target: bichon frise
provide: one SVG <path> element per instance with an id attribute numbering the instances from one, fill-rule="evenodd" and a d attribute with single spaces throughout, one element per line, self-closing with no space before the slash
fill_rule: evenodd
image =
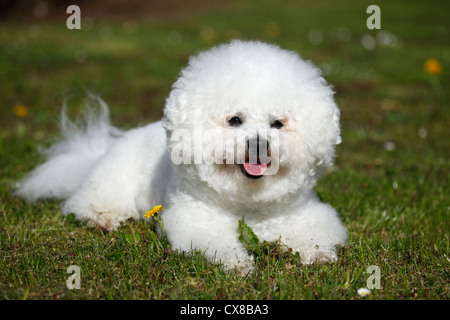
<path id="1" fill-rule="evenodd" d="M 279 241 L 300 254 L 303 263 L 337 260 L 336 246 L 346 241 L 346 231 L 332 206 L 320 202 L 312 189 L 318 178 L 333 162 L 335 145 L 340 143 L 339 111 L 334 101 L 333 92 L 314 65 L 301 59 L 297 54 L 269 44 L 236 40 L 193 56 L 176 81 L 167 100 L 162 121 L 125 132 L 110 126 L 107 106 L 98 98 L 99 112 L 95 113 L 93 108 L 87 110 L 84 126 L 76 126 L 68 120 L 63 111 L 62 124 L 63 140 L 47 150 L 47 161 L 33 171 L 19 185 L 17 194 L 30 201 L 48 198 L 64 199 L 62 211 L 66 214 L 74 213 L 78 219 L 112 231 L 126 220 L 143 218 L 145 212 L 156 205 L 163 205 L 166 209 L 162 215 L 165 230 L 172 247 L 183 251 L 202 250 L 210 260 L 223 263 L 227 268 L 252 266 L 252 257 L 238 239 L 238 221 L 243 218 L 262 241 Z"/>

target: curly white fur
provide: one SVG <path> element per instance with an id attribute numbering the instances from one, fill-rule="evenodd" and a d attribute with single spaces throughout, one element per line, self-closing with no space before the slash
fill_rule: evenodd
<path id="1" fill-rule="evenodd" d="M 46 162 L 31 172 L 29 176 L 19 184 L 17 194 L 31 201 L 52 197 L 64 199 L 63 210 L 65 214 L 74 213 L 78 219 L 112 231 L 129 218 L 138 220 L 153 206 L 162 204 L 166 209 L 162 215 L 167 236 L 173 247 L 184 251 L 201 250 L 210 260 L 223 263 L 227 267 L 252 267 L 252 258 L 239 241 L 237 230 L 238 220 L 244 218 L 261 240 L 272 241 L 279 240 L 300 254 L 304 263 L 336 260 L 336 246 L 346 241 L 346 231 L 332 207 L 319 201 L 312 189 L 318 178 L 333 162 L 335 145 L 340 143 L 339 112 L 333 98 L 333 92 L 314 65 L 301 59 L 296 53 L 259 42 L 232 41 L 192 57 L 176 82 L 167 100 L 162 121 L 125 132 L 120 131 L 109 124 L 107 108 L 99 98 L 99 115 L 89 111 L 84 126 L 76 127 L 63 118 L 64 139 L 48 150 Z M 263 131 L 277 134 L 278 139 L 268 139 L 273 153 L 278 152 L 272 164 L 278 166 L 276 173 L 251 180 L 237 164 L 199 163 L 195 161 L 173 164 L 181 142 L 175 138 L 181 131 L 195 136 L 195 130 L 202 129 L 205 133 L 200 146 L 188 143 L 187 159 L 192 160 L 200 152 L 200 160 L 211 150 L 224 148 L 239 136 L 237 128 L 231 128 L 227 120 L 236 115 L 241 121 L 239 129 L 259 133 Z M 235 159 L 246 152 L 245 145 L 225 152 L 235 151 Z M 280 128 L 270 127 L 275 119 L 284 125 Z M 218 132 L 232 132 L 225 138 Z"/>

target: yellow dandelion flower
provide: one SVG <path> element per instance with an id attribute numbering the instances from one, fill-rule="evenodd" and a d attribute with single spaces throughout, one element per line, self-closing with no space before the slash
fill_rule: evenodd
<path id="1" fill-rule="evenodd" d="M 154 216 L 156 213 L 160 213 L 159 212 L 164 210 L 165 209 L 161 206 L 163 205 L 159 205 L 155 206 L 150 210 L 145 213 L 145 218 L 149 218 Z"/>
<path id="2" fill-rule="evenodd" d="M 28 109 L 23 105 L 16 105 L 13 110 L 14 113 L 17 117 L 24 118 L 28 115 Z"/>
<path id="3" fill-rule="evenodd" d="M 442 67 L 441 63 L 437 59 L 432 58 L 428 59 L 427 59 L 424 64 L 425 71 L 432 75 L 437 75 L 441 73 L 442 71 Z"/>

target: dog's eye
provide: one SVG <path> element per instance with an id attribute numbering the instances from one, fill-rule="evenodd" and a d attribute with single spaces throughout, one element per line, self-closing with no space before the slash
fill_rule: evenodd
<path id="1" fill-rule="evenodd" d="M 238 126 L 242 124 L 242 120 L 239 117 L 235 116 L 233 117 L 228 120 L 228 124 L 233 127 L 234 127 Z"/>
<path id="2" fill-rule="evenodd" d="M 284 125 L 281 121 L 277 120 L 275 120 L 275 121 L 271 123 L 271 128 L 279 129 L 283 127 Z"/>

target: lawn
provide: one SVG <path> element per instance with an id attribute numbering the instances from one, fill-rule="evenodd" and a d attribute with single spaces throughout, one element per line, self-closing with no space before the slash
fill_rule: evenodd
<path id="1" fill-rule="evenodd" d="M 368 1 L 280 1 L 218 1 L 211 5 L 177 1 L 154 7 L 120 11 L 81 2 L 82 30 L 67 30 L 65 7 L 39 4 L 7 13 L 0 23 L 0 299 L 360 299 L 448 299 L 450 266 L 449 239 L 449 202 L 450 50 L 449 2 L 431 5 L 424 1 L 378 1 L 381 12 L 381 30 L 369 30 L 366 26 Z M 339 261 L 333 264 L 299 265 L 297 256 L 280 251 L 276 244 L 266 244 L 254 273 L 244 276 L 209 263 L 198 253 L 190 255 L 172 251 L 166 240 L 154 238 L 154 229 L 144 222 L 131 222 L 114 233 L 88 227 L 62 215 L 57 200 L 30 204 L 12 196 L 14 184 L 43 159 L 39 152 L 58 137 L 58 116 L 65 100 L 73 111 L 88 91 L 100 95 L 110 106 L 112 123 L 125 129 L 159 119 L 172 84 L 190 55 L 233 38 L 254 39 L 275 43 L 284 48 L 296 51 L 319 66 L 327 80 L 334 85 L 341 112 L 343 143 L 338 147 L 335 165 L 319 182 L 315 189 L 321 198 L 335 207 L 348 230 L 349 242 L 339 250 Z M 369 296 L 361 297 L 356 292 L 371 283 L 370 265 L 379 267 L 381 287 L 373 288 Z M 80 266 L 81 289 L 70 290 L 65 283 L 70 275 L 66 271 L 70 265 Z"/>

